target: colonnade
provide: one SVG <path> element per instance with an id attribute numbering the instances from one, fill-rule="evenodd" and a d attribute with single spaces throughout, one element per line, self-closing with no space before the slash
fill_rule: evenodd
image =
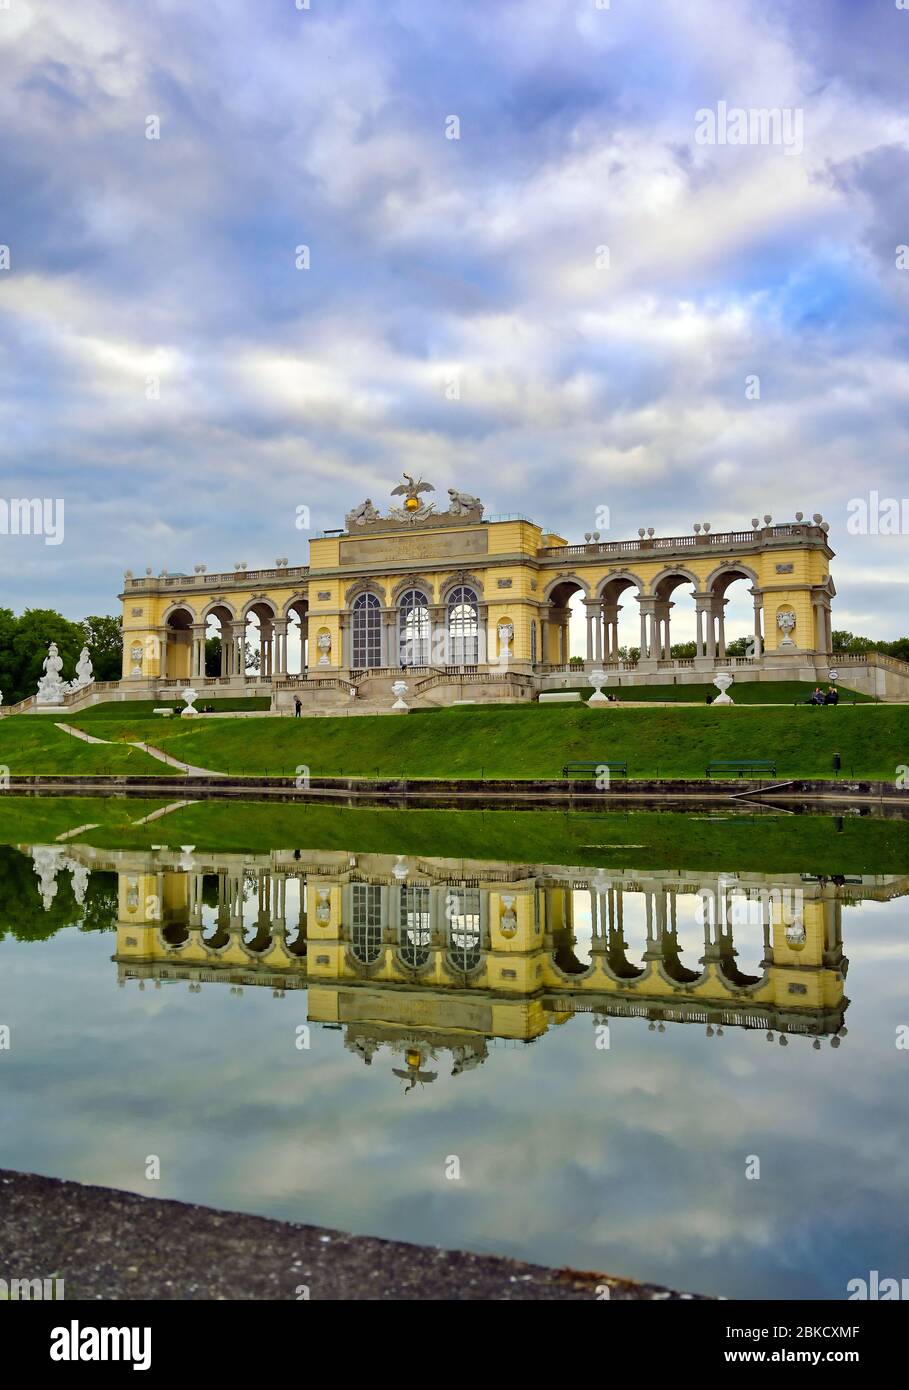
<path id="1" fill-rule="evenodd" d="M 288 618 L 260 619 L 258 630 L 259 676 L 269 678 L 285 675 L 288 669 L 288 635 L 294 626 Z M 251 626 L 246 619 L 221 623 L 221 663 L 219 673 L 221 677 L 242 676 L 246 674 L 246 646 L 251 644 Z M 191 653 L 189 675 L 193 680 L 205 677 L 205 645 L 208 634 L 206 623 L 194 623 L 191 628 Z M 305 653 L 307 637 L 307 621 L 303 619 L 300 626 L 301 638 L 304 645 L 303 671 L 306 667 Z M 171 629 L 166 635 L 171 643 L 176 634 Z M 165 675 L 171 675 L 169 662 Z"/>

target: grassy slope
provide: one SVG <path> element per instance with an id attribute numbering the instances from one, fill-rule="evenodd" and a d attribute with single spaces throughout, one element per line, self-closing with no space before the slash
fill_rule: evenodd
<path id="1" fill-rule="evenodd" d="M 131 719 L 104 721 L 107 738 L 142 738 L 197 766 L 239 774 L 292 774 L 299 765 L 308 766 L 312 775 L 502 778 L 559 777 L 563 763 L 574 760 L 627 760 L 630 777 L 703 777 L 708 761 L 745 755 L 776 760 L 778 777 L 830 777 L 833 753 L 842 754 L 844 775 L 893 780 L 898 764 L 909 761 L 909 706 L 885 705 L 829 708 L 781 707 L 590 709 L 583 705 L 460 707 L 421 715 L 348 718 L 178 721 Z"/>
<path id="2" fill-rule="evenodd" d="M 109 773 L 158 776 L 168 772 L 166 766 L 140 750 L 118 745 L 93 745 L 87 744 L 56 728 L 52 715 L 18 715 L 0 720 L 0 764 L 7 766 L 12 773 L 52 775 Z"/>
<path id="3" fill-rule="evenodd" d="M 194 845 L 201 851 L 267 852 L 273 848 L 328 849 L 561 864 L 593 864 L 616 868 L 629 866 L 811 873 L 906 872 L 909 867 L 909 822 L 856 817 L 744 815 L 729 816 L 647 812 L 564 815 L 556 812 L 406 811 L 378 808 L 348 809 L 289 803 L 198 803 L 141 828 L 131 823 L 161 803 L 136 799 L 66 798 L 27 799 L 0 797 L 0 842 L 20 844 L 51 841 L 64 830 L 98 820 L 102 828 L 81 834 L 77 840 L 106 848 L 145 848 L 153 844 Z"/>

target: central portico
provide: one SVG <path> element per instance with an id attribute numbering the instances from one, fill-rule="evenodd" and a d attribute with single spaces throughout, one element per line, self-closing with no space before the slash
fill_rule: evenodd
<path id="1" fill-rule="evenodd" d="M 227 687 L 227 694 L 267 689 L 278 708 L 299 697 L 308 708 L 386 699 L 393 680 L 407 678 L 412 701 L 437 704 L 462 699 L 527 699 L 602 667 L 610 684 L 701 681 L 720 664 L 736 667 L 736 679 L 821 677 L 830 663 L 832 585 L 827 527 L 820 517 L 778 524 L 753 518 L 750 531 L 712 532 L 708 526 L 679 537 L 659 537 L 641 528 L 637 540 L 609 541 L 594 533 L 577 545 L 519 515 L 486 517 L 481 499 L 450 487 L 441 499 L 432 484 L 405 473 L 383 514 L 370 497 L 347 512 L 344 528 L 312 538 L 308 566 L 293 567 L 281 559 L 270 569 L 210 573 L 200 564 L 192 574 L 127 575 L 124 592 L 124 687 L 140 692 L 183 684 Z M 724 615 L 729 585 L 744 580 L 755 606 L 750 655 L 727 657 Z M 670 613 L 686 588 L 693 598 L 697 636 L 695 656 L 681 660 L 670 657 Z M 578 594 L 586 612 L 586 642 L 570 666 L 569 603 Z M 639 655 L 619 652 L 618 614 L 633 604 L 640 633 Z M 221 632 L 220 674 L 205 673 L 205 639 Z M 300 651 L 299 669 L 290 670 L 289 650 Z M 250 644 L 258 655 L 256 671 L 248 659 Z"/>

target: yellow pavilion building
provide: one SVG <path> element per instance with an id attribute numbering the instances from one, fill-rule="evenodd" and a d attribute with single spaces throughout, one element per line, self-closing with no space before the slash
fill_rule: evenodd
<path id="1" fill-rule="evenodd" d="M 407 475 L 391 496 L 404 499 L 381 514 L 370 498 L 347 514 L 344 528 L 312 538 L 306 566 L 279 559 L 272 568 L 211 573 L 201 564 L 191 574 L 126 575 L 123 593 L 124 661 L 121 695 L 137 698 L 187 684 L 214 694 L 270 694 L 275 709 L 299 699 L 306 709 L 387 705 L 396 681 L 406 681 L 409 705 L 532 699 L 600 671 L 604 687 L 704 682 L 720 668 L 733 670 L 735 679 L 826 679 L 830 665 L 833 586 L 827 523 L 819 516 L 780 523 L 754 518 L 749 529 L 719 533 L 696 525 L 691 534 L 660 538 L 642 528 L 636 539 L 613 541 L 591 532 L 577 545 L 521 516 L 486 517 L 480 499 L 450 488 L 442 511 L 430 498 L 432 485 Z M 725 622 L 728 589 L 741 580 L 753 600 L 753 635 L 745 655 L 727 656 Z M 694 604 L 696 654 L 682 660 L 671 657 L 671 613 L 682 597 Z M 582 651 L 570 652 L 569 603 L 578 594 L 587 620 Z M 619 648 L 618 621 L 620 611 L 636 612 L 637 649 Z M 206 675 L 206 639 L 221 635 L 220 671 Z M 290 671 L 289 648 L 301 655 Z"/>

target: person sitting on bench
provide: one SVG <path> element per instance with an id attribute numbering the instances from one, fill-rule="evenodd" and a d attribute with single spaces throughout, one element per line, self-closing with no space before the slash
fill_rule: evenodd
<path id="1" fill-rule="evenodd" d="M 839 693 L 835 687 L 830 686 L 825 697 L 825 703 L 831 705 L 835 705 L 838 703 Z"/>

